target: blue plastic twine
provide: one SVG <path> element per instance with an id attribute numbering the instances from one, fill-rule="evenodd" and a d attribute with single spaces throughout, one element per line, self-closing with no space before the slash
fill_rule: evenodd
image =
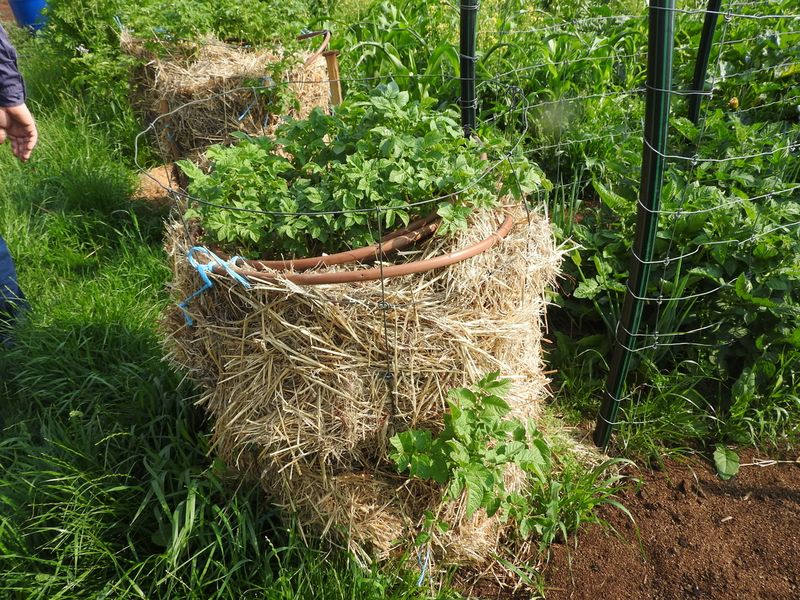
<path id="1" fill-rule="evenodd" d="M 238 122 L 242 122 L 247 116 L 251 111 L 258 101 L 257 90 L 256 88 L 253 88 L 254 98 L 251 102 L 237 118 Z M 274 82 L 270 76 L 265 77 L 261 78 L 262 85 L 267 88 L 271 88 L 275 86 Z"/>
<path id="2" fill-rule="evenodd" d="M 421 571 L 420 575 L 417 582 L 417 587 L 421 587 L 425 580 L 429 566 L 431 554 L 431 550 L 430 545 L 428 545 L 424 561 L 423 560 L 420 552 L 417 549 L 418 559 L 418 563 L 420 567 Z"/>
<path id="3" fill-rule="evenodd" d="M 236 281 L 247 289 L 251 289 L 251 284 L 242 276 L 237 273 L 233 270 L 237 262 L 244 259 L 239 256 L 234 256 L 228 261 L 223 260 L 211 251 L 203 247 L 195 246 L 190 249 L 187 254 L 187 259 L 190 265 L 195 268 L 205 284 L 183 301 L 178 304 L 184 314 L 185 321 L 188 326 L 193 326 L 194 322 L 188 311 L 188 304 L 195 298 L 213 287 L 213 283 L 207 274 L 217 265 L 225 269 L 228 274 Z M 203 253 L 211 259 L 211 262 L 203 264 L 199 263 L 195 257 L 195 253 Z"/>

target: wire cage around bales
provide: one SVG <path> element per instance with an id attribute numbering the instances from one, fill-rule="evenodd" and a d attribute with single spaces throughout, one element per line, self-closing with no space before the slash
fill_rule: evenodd
<path id="1" fill-rule="evenodd" d="M 497 554 L 504 527 L 480 511 L 467 523 L 460 503 L 442 507 L 442 490 L 434 484 L 406 480 L 387 459 L 389 436 L 411 427 L 441 431 L 449 389 L 472 384 L 488 372 L 497 371 L 513 380 L 510 403 L 514 417 L 535 418 L 547 387 L 541 347 L 547 291 L 556 276 L 560 260 L 547 219 L 512 203 L 500 211 L 479 211 L 472 216 L 469 229 L 451 237 L 435 236 L 404 250 L 392 261 L 395 265 L 414 264 L 490 241 L 487 250 L 445 267 L 399 276 L 380 276 L 373 280 L 304 286 L 301 275 L 388 273 L 395 267 L 388 262 L 366 267 L 358 263 L 320 267 L 305 273 L 265 270 L 262 276 L 249 277 L 252 289 L 244 289 L 224 273 L 211 273 L 215 286 L 188 305 L 194 326 L 188 326 L 180 309 L 175 305 L 164 318 L 170 356 L 203 385 L 200 403 L 214 421 L 214 449 L 228 464 L 261 481 L 265 490 L 289 513 L 296 514 L 302 527 L 343 545 L 363 560 L 384 559 L 409 547 L 425 511 L 438 511 L 458 526 L 434 540 L 435 560 L 441 564 L 481 564 Z M 174 221 L 168 229 L 168 251 L 173 264 L 175 299 L 185 299 L 200 286 L 198 275 L 185 258 L 195 241 L 183 222 Z M 522 483 L 509 472 L 510 489 Z"/>
<path id="2" fill-rule="evenodd" d="M 151 123 L 161 115 L 163 123 L 154 133 L 165 162 L 187 157 L 194 158 L 212 144 L 231 142 L 231 132 L 239 131 L 254 135 L 268 135 L 284 118 L 306 118 L 317 106 L 328 112 L 332 101 L 339 98 L 336 52 L 328 51 L 329 31 L 314 32 L 300 36 L 299 40 L 317 38 L 321 40 L 316 49 L 290 55 L 282 48 L 254 48 L 231 45 L 211 37 L 195 42 L 182 42 L 163 40 L 143 40 L 123 31 L 121 38 L 121 49 L 137 61 L 131 73 L 132 104 L 145 123 Z M 283 102 L 276 100 L 287 93 L 291 98 Z"/>

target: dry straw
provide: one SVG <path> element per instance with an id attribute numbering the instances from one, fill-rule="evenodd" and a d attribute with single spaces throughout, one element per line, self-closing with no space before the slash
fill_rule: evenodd
<path id="1" fill-rule="evenodd" d="M 268 135 L 285 118 L 301 119 L 307 117 L 315 107 L 330 110 L 330 87 L 325 58 L 319 53 L 301 52 L 289 58 L 282 48 L 268 49 L 245 48 L 226 44 L 212 37 L 196 42 L 176 42 L 142 41 L 123 31 L 121 42 L 122 50 L 139 60 L 132 74 L 133 106 L 148 124 L 161 117 L 156 131 L 162 152 L 172 160 L 199 155 L 209 145 L 231 141 L 231 132 L 241 131 L 254 135 Z M 271 86 L 286 86 L 297 99 L 297 106 L 280 115 L 280 108 L 270 104 L 267 95 L 260 93 Z M 284 68 L 283 74 L 275 74 Z"/>
<path id="2" fill-rule="evenodd" d="M 196 325 L 187 327 L 180 309 L 174 308 L 165 318 L 171 356 L 204 386 L 201 404 L 214 420 L 214 449 L 232 466 L 259 479 L 278 504 L 297 515 L 302 526 L 348 548 L 365 561 L 383 559 L 408 548 L 426 510 L 435 511 L 457 527 L 433 540 L 433 558 L 437 564 L 482 565 L 495 556 L 505 531 L 497 519 L 488 519 L 482 511 L 467 522 L 461 503 L 442 505 L 442 490 L 433 484 L 406 481 L 387 460 L 388 438 L 396 432 L 413 427 L 441 431 L 448 389 L 472 384 L 488 372 L 497 371 L 514 380 L 509 402 L 518 418 L 535 418 L 547 390 L 541 348 L 547 290 L 553 283 L 561 260 L 546 219 L 514 206 L 515 227 L 503 241 L 475 257 L 439 270 L 378 281 L 301 287 L 281 278 L 246 290 L 224 276 L 213 276 L 216 285 L 189 306 Z M 396 260 L 418 260 L 467 247 L 493 234 L 503 217 L 496 212 L 477 213 L 468 230 L 450 238 L 435 237 Z M 186 253 L 191 243 L 182 224 L 174 223 L 169 230 L 168 248 L 173 261 L 176 298 L 183 299 L 199 287 L 199 277 L 187 264 Z M 521 477 L 509 472 L 509 488 L 521 486 Z"/>

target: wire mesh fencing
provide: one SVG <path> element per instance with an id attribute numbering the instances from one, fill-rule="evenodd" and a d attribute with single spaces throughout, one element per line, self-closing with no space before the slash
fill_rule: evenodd
<path id="1" fill-rule="evenodd" d="M 486 162 L 455 189 L 417 201 L 329 211 L 364 216 L 376 244 L 387 234 L 387 214 L 435 207 L 475 192 L 487 179 L 508 178 L 508 188 L 527 189 L 525 207 L 544 210 L 560 240 L 573 240 L 559 302 L 568 318 L 556 319 L 554 356 L 563 364 L 580 353 L 593 355 L 591 373 L 611 373 L 604 388 L 595 441 L 604 446 L 614 426 L 631 429 L 680 421 L 735 438 L 764 422 L 753 414 L 772 410 L 775 422 L 787 419 L 793 400 L 798 324 L 796 287 L 800 185 L 799 139 L 800 17 L 791 2 L 654 2 L 642 7 L 623 2 L 594 6 L 566 2 L 539 9 L 521 1 L 451 4 L 406 2 L 378 7 L 340 33 L 341 76 L 334 78 L 346 97 L 392 82 L 412 101 L 442 110 L 460 103 L 462 128 L 486 144 Z M 303 80 L 262 82 L 239 89 L 257 100 Z M 521 182 L 513 164 L 522 157 L 541 167 L 541 185 Z M 267 211 L 239 206 L 229 210 L 245 214 L 291 218 L 310 216 L 294 209 Z M 662 412 L 634 401 L 664 383 Z M 179 107 L 155 120 L 152 128 L 164 128 Z M 332 81 L 316 78 L 314 84 L 325 86 Z M 567 327 L 579 332 L 571 341 Z"/>
<path id="2" fill-rule="evenodd" d="M 701 15 L 707 23 L 697 53 L 693 83 L 678 67 L 673 85 L 669 43 L 650 37 L 650 54 L 661 52 L 658 63 L 650 62 L 647 81 L 650 124 L 645 122 L 644 163 L 639 197 L 636 239 L 631 255 L 630 278 L 615 334 L 617 343 L 594 441 L 605 446 L 615 421 L 630 361 L 651 361 L 653 369 L 665 370 L 692 363 L 693 376 L 686 379 L 683 401 L 704 410 L 727 439 L 746 441 L 754 427 L 777 427 L 788 418 L 793 390 L 794 344 L 786 334 L 794 331 L 797 295 L 791 273 L 797 263 L 798 138 L 796 90 L 797 46 L 797 14 L 779 12 L 788 7 L 747 4 L 719 6 L 712 2 L 707 10 L 656 3 L 651 4 L 651 26 L 669 30 L 695 27 Z M 636 403 L 628 404 L 627 425 L 638 425 Z M 660 172 L 647 172 L 648 164 L 659 164 Z M 714 17 L 723 20 L 715 32 Z M 703 63 L 711 57 L 707 76 Z M 671 116 L 669 108 L 672 98 L 676 102 Z M 704 40 L 709 52 L 704 58 Z"/>

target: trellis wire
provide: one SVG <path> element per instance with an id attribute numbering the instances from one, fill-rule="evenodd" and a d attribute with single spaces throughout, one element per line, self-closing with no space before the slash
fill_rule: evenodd
<path id="1" fill-rule="evenodd" d="M 607 24 L 650 18 L 657 12 L 672 20 L 677 16 L 695 18 L 702 14 L 706 18 L 723 16 L 726 24 L 738 19 L 764 21 L 770 19 L 800 21 L 799 15 L 767 14 L 765 3 L 747 2 L 729 3 L 724 10 L 680 8 L 664 1 L 651 3 L 649 15 L 616 15 L 567 20 L 560 23 L 548 23 L 536 28 L 492 32 L 502 37 L 541 34 L 570 26 L 585 27 L 588 33 Z M 522 94 L 507 111 L 481 117 L 471 129 L 483 123 L 492 123 L 512 116 L 536 119 L 532 111 L 573 104 L 638 97 L 643 94 L 670 98 L 674 96 L 694 101 L 707 100 L 707 111 L 715 94 L 713 81 L 708 91 L 696 82 L 682 90 L 657 82 L 594 93 L 582 93 L 549 99 Z M 524 154 L 534 157 L 555 155 L 558 176 L 551 194 L 575 194 L 591 186 L 592 178 L 579 178 L 568 183 L 561 181 L 564 151 L 583 148 L 585 144 L 609 142 L 631 135 L 631 131 L 621 130 L 594 136 L 568 137 L 561 131 L 552 136 L 552 143 L 543 138 L 538 145 L 525 147 Z M 540 69 L 576 64 L 594 65 L 643 57 L 645 52 L 623 52 L 609 51 L 608 55 L 544 61 L 503 70 L 478 79 L 478 93 L 493 85 L 508 85 L 506 81 L 529 77 Z M 706 248 L 727 244 L 748 244 L 777 231 L 797 229 L 798 222 L 770 226 L 743 239 L 705 240 L 689 251 L 683 249 L 673 256 L 671 242 L 665 258 L 648 257 L 646 252 L 632 251 L 632 271 L 640 269 L 648 282 L 650 267 L 666 266 L 690 257 Z M 676 161 L 690 165 L 692 174 L 699 164 L 718 164 L 796 151 L 796 142 L 765 148 L 761 151 L 729 156 L 680 155 L 659 147 L 645 137 L 643 152 L 667 166 Z M 637 201 L 637 210 L 642 214 L 657 217 L 670 216 L 676 219 L 725 209 L 746 203 L 793 196 L 800 186 L 788 186 L 745 198 L 733 197 L 700 209 L 686 210 L 680 206 L 667 209 L 644 202 L 641 196 Z M 638 353 L 676 345 L 704 345 L 700 342 L 670 342 L 664 340 L 678 336 L 688 337 L 713 330 L 713 324 L 684 331 L 652 332 L 620 324 L 616 334 L 630 338 L 618 344 L 623 350 Z M 640 303 L 656 303 L 656 323 L 662 302 L 688 302 L 712 295 L 732 286 L 735 280 L 728 279 L 713 288 L 682 294 L 650 294 L 635 287 L 627 286 L 629 298 Z M 471 78 L 465 72 L 463 65 L 475 67 L 479 53 L 461 51 L 462 72 L 456 77 L 440 74 L 418 74 L 351 78 L 350 83 L 371 83 L 393 79 L 405 81 L 422 80 L 458 81 L 462 84 Z M 795 66 L 798 62 L 790 60 L 771 65 L 759 66 L 733 73 L 720 74 L 720 79 L 728 80 Z M 800 96 L 788 96 L 733 111 L 743 115 L 797 100 Z M 286 213 L 264 210 L 266 214 L 288 216 L 295 214 L 341 214 L 347 212 L 375 212 L 380 215 L 383 207 L 349 211 L 338 210 L 319 213 Z M 716 40 L 715 44 L 721 48 L 756 40 L 763 36 L 737 37 L 732 35 L 729 39 Z M 461 107 L 478 111 L 481 100 L 480 92 L 471 98 L 462 89 Z M 416 208 L 444 200 L 456 194 L 470 192 L 468 186 L 458 192 L 407 205 Z M 500 157 L 487 167 L 481 178 L 488 176 L 504 158 Z M 691 44 L 675 45 L 675 51 L 689 54 L 693 49 Z M 515 148 L 522 145 L 528 125 L 513 144 Z M 612 398 L 618 406 L 626 397 L 621 391 Z M 601 419 L 610 428 L 618 422 L 614 417 Z M 654 339 L 654 343 L 635 344 L 630 341 Z M 661 277 L 660 290 L 665 291 L 666 280 Z M 750 7 L 765 14 L 749 13 Z M 477 0 L 471 0 L 471 5 L 477 11 Z M 197 201 L 186 193 L 183 199 Z M 780 35 L 797 34 L 796 29 Z"/>
<path id="2" fill-rule="evenodd" d="M 699 164 L 718 164 L 776 155 L 799 150 L 797 140 L 774 148 L 774 142 L 767 140 L 764 145 L 773 144 L 772 148 L 766 151 L 725 157 L 685 156 L 670 154 L 665 150 L 654 146 L 646 136 L 644 141 L 646 152 L 652 152 L 662 160 L 690 162 L 691 174 Z M 628 337 L 653 339 L 653 344 L 638 346 L 624 344 L 618 341 L 617 352 L 621 346 L 623 352 L 630 355 L 667 346 L 689 345 L 694 346 L 724 346 L 725 342 L 717 344 L 704 344 L 697 342 L 664 342 L 663 338 L 670 339 L 678 335 L 692 335 L 705 329 L 711 330 L 720 325 L 716 324 L 684 332 L 665 332 L 639 333 L 637 328 L 630 332 L 621 321 L 617 328 L 623 330 Z M 800 222 L 793 222 L 778 225 L 744 239 L 709 240 L 692 251 L 676 257 L 670 257 L 674 236 L 670 237 L 666 257 L 658 260 L 645 259 L 632 252 L 632 258 L 635 263 L 654 265 L 661 263 L 666 268 L 670 261 L 680 260 L 697 252 L 700 248 L 724 244 L 737 244 L 752 243 L 772 232 L 797 228 Z M 800 184 L 746 198 L 736 198 L 731 201 L 695 211 L 678 210 L 664 211 L 659 207 L 652 209 L 640 199 L 639 211 L 652 212 L 655 218 L 661 215 L 672 215 L 676 218 L 718 210 L 725 207 L 763 199 L 770 199 L 783 194 L 790 194 L 800 189 Z M 611 429 L 618 424 L 615 410 L 610 410 L 606 403 L 600 413 L 595 434 L 595 441 L 602 446 L 607 445 Z M 730 5 L 724 13 L 714 6 L 716 0 L 711 0 L 708 12 L 715 18 L 719 13 L 726 16 L 717 62 L 718 70 L 728 24 L 734 17 L 761 18 L 770 18 L 776 15 L 737 15 L 730 12 Z M 702 90 L 700 78 L 705 79 L 706 51 L 710 54 L 710 40 L 713 35 L 713 29 L 704 28 L 704 41 L 709 44 L 708 48 L 700 50 L 695 72 L 695 90 Z M 702 292 L 668 298 L 672 302 L 693 300 L 713 294 L 733 284 L 732 279 L 713 289 Z M 659 312 L 664 298 L 660 295 L 656 298 L 632 294 L 629 283 L 628 292 L 642 302 L 654 301 L 657 305 L 655 323 L 659 323 Z M 699 121 L 699 100 L 702 94 L 690 98 L 689 114 L 692 121 Z M 668 13 L 694 14 L 694 11 L 673 10 L 657 5 L 651 5 L 653 9 Z M 608 400 L 618 407 L 623 399 L 622 394 Z M 772 65 L 762 70 L 768 70 L 795 63 L 788 61 L 777 65 Z M 706 121 L 704 117 L 697 145 L 703 138 Z M 768 105 L 791 101 L 791 97 L 772 102 Z M 762 69 L 752 69 L 738 75 L 752 74 Z M 780 18 L 798 18 L 793 15 L 779 15 Z M 755 106 L 742 112 L 756 110 L 762 106 Z M 662 291 L 666 278 L 661 278 Z M 706 24 L 711 20 L 707 13 Z"/>
<path id="3" fill-rule="evenodd" d="M 644 137 L 646 143 L 643 157 L 640 202 L 652 210 L 639 210 L 637 217 L 637 233 L 631 260 L 629 280 L 623 306 L 603 402 L 594 434 L 594 441 L 597 446 L 604 447 L 608 444 L 619 406 L 632 355 L 630 348 L 634 347 L 635 340 L 628 332 L 637 333 L 644 307 L 640 297 L 644 295 L 649 282 L 650 265 L 634 258 L 639 255 L 646 261 L 650 260 L 653 253 L 659 218 L 651 211 L 658 211 L 663 183 L 664 161 L 659 151 L 666 148 L 672 81 L 672 60 L 674 29 L 674 16 L 669 12 L 660 12 L 659 8 L 674 8 L 674 0 L 653 0 L 650 5 L 648 53 L 648 87 L 646 99 L 646 117 Z"/>

